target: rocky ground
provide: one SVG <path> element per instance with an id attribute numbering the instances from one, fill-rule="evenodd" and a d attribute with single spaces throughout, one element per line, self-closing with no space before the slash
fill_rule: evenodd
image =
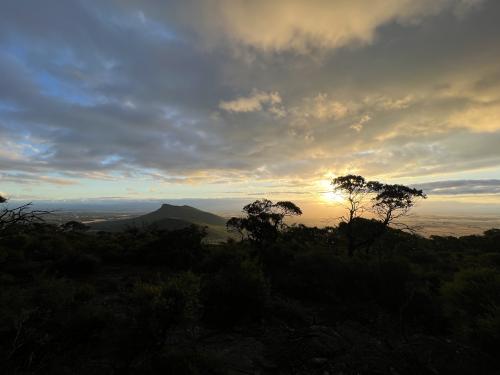
<path id="1" fill-rule="evenodd" d="M 385 374 L 398 375 L 409 374 L 413 375 L 460 374 L 488 374 L 486 369 L 490 359 L 480 353 L 453 341 L 429 336 L 417 335 L 398 340 L 383 340 L 374 336 L 361 326 L 353 322 L 346 322 L 336 326 L 312 325 L 305 328 L 295 329 L 284 327 L 270 327 L 257 330 L 252 334 L 247 331 L 234 331 L 225 333 L 205 331 L 201 332 L 191 332 L 190 340 L 184 335 L 171 338 L 170 344 L 182 350 L 190 350 L 185 346 L 193 346 L 215 358 L 230 375 L 250 374 L 254 375 L 289 374 L 299 375 L 313 374 L 324 375 Z"/>

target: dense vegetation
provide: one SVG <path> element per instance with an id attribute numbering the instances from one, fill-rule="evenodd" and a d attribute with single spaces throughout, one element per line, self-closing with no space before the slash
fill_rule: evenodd
<path id="1" fill-rule="evenodd" d="M 242 241 L 229 240 L 219 244 L 204 244 L 205 229 L 196 226 L 170 231 L 143 228 L 114 233 L 90 233 L 79 223 L 56 226 L 34 222 L 20 222 L 0 230 L 0 367 L 3 374 L 397 374 L 496 374 L 500 369 L 497 351 L 500 346 L 500 230 L 492 229 L 479 236 L 426 238 L 391 228 L 380 231 L 380 221 L 358 218 L 334 228 L 311 228 L 300 225 L 288 226 L 283 223 L 283 216 L 300 213 L 300 209 L 289 202 L 260 201 L 246 207 L 247 216 L 228 224 L 242 233 Z M 354 254 L 349 254 L 353 235 L 357 241 Z"/>

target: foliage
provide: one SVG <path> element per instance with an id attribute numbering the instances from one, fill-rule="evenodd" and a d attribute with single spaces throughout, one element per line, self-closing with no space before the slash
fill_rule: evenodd
<path id="1" fill-rule="evenodd" d="M 137 324 L 140 324 L 143 331 L 148 332 L 153 336 L 158 336 L 159 341 L 167 330 L 176 324 L 183 324 L 190 323 L 196 320 L 200 312 L 199 294 L 200 290 L 200 281 L 199 277 L 189 272 L 174 276 L 165 282 L 157 282 L 155 283 L 140 281 L 135 284 L 130 293 L 130 300 L 134 318 Z"/>
<path id="2" fill-rule="evenodd" d="M 373 200 L 373 204 L 372 208 L 384 225 L 389 225 L 399 218 L 405 216 L 415 204 L 416 199 L 420 198 L 425 199 L 426 195 L 420 190 L 397 184 L 382 184 L 375 182 L 371 182 L 371 188 L 376 194 Z"/>
<path id="3" fill-rule="evenodd" d="M 174 231 L 155 231 L 151 234 L 154 236 L 151 241 L 141 241 L 140 236 L 138 239 L 140 244 L 132 254 L 135 261 L 151 264 L 161 264 L 170 269 L 179 271 L 184 270 L 189 270 L 194 264 L 197 258 L 201 257 L 202 249 L 202 240 L 207 234 L 206 229 L 193 225 L 192 226 Z"/>
<path id="4" fill-rule="evenodd" d="M 268 284 L 260 268 L 255 261 L 247 259 L 241 262 L 236 259 L 222 267 L 214 274 L 205 275 L 202 285 L 201 296 L 204 307 L 204 321 L 211 326 L 222 328 L 232 327 L 239 324 L 248 324 L 254 322 L 258 322 L 263 316 L 265 306 L 269 292 Z"/>
<path id="5" fill-rule="evenodd" d="M 43 224 L 18 225 L 0 235 L 0 365 L 4 374 L 130 373 L 225 374 L 245 364 L 253 368 L 241 370 L 248 373 L 368 373 L 367 366 L 378 369 L 374 373 L 472 373 L 498 373 L 500 364 L 494 353 L 499 345 L 500 267 L 499 229 L 493 229 L 475 236 L 426 238 L 387 226 L 369 251 L 357 251 L 349 257 L 346 222 L 337 227 L 319 228 L 285 224 L 286 215 L 300 213 L 295 205 L 259 201 L 246 207 L 244 219 L 255 220 L 245 231 L 248 240 L 206 244 L 203 240 L 206 230 L 195 226 L 174 231 L 164 231 L 148 228 L 112 233 L 85 231 L 77 223 L 65 227 Z M 369 240 L 379 231 L 383 221 L 357 216 L 352 222 L 352 234 L 356 244 Z M 413 202 L 410 198 L 391 208 L 394 212 Z M 386 189 L 387 194 L 369 202 L 392 202 Z M 359 189 L 368 183 L 354 179 Z"/>
<path id="6" fill-rule="evenodd" d="M 338 176 L 332 180 L 332 184 L 335 191 L 340 192 L 344 197 L 346 202 L 345 207 L 347 211 L 347 216 L 342 216 L 342 221 L 345 225 L 344 233 L 347 239 L 348 247 L 348 255 L 353 256 L 355 251 L 360 248 L 364 247 L 369 250 L 375 241 L 385 233 L 388 226 L 392 224 L 397 220 L 407 215 L 409 211 L 414 205 L 416 200 L 420 198 L 425 199 L 426 195 L 420 190 L 397 184 L 386 184 L 376 181 L 367 181 L 364 177 L 356 175 Z M 359 222 L 365 212 L 370 212 L 375 215 L 378 219 L 372 227 L 372 231 L 371 235 L 361 240 L 355 228 L 357 222 Z"/>
<path id="7" fill-rule="evenodd" d="M 276 203 L 266 199 L 261 199 L 247 205 L 242 209 L 247 217 L 240 218 L 234 217 L 229 220 L 226 225 L 229 230 L 236 231 L 242 235 L 246 234 L 251 241 L 261 246 L 267 243 L 275 242 L 278 237 L 280 231 L 287 227 L 284 221 L 285 217 L 301 215 L 302 211 L 294 203 L 287 201 L 280 201 Z"/>
<path id="8" fill-rule="evenodd" d="M 446 283 L 443 287 L 443 294 L 448 303 L 447 308 L 449 316 L 457 328 L 457 332 L 466 338 L 476 342 L 486 350 L 494 350 L 500 346 L 500 274 L 497 270 L 489 268 L 477 268 L 475 269 L 466 269 L 459 272 L 455 275 L 453 281 Z"/>

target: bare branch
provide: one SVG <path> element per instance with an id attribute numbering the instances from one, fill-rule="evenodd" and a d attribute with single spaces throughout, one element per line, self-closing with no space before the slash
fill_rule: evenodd
<path id="1" fill-rule="evenodd" d="M 33 202 L 28 203 L 12 208 L 6 207 L 7 199 L 0 196 L 0 203 L 6 206 L 0 209 L 0 235 L 17 226 L 25 226 L 30 225 L 37 223 L 44 222 L 44 216 L 53 213 L 52 211 L 38 210 L 32 210 Z"/>

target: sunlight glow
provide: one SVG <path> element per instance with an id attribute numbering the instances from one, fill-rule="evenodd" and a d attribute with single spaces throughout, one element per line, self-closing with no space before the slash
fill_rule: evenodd
<path id="1" fill-rule="evenodd" d="M 343 201 L 343 195 L 338 192 L 334 191 L 331 182 L 335 176 L 332 174 L 328 174 L 325 178 L 319 181 L 318 184 L 321 190 L 320 195 L 321 200 L 328 203 L 338 203 Z"/>
<path id="2" fill-rule="evenodd" d="M 326 191 L 328 192 L 323 192 L 322 196 L 325 201 L 338 203 L 343 201 L 343 196 L 339 193 L 332 191 Z"/>

